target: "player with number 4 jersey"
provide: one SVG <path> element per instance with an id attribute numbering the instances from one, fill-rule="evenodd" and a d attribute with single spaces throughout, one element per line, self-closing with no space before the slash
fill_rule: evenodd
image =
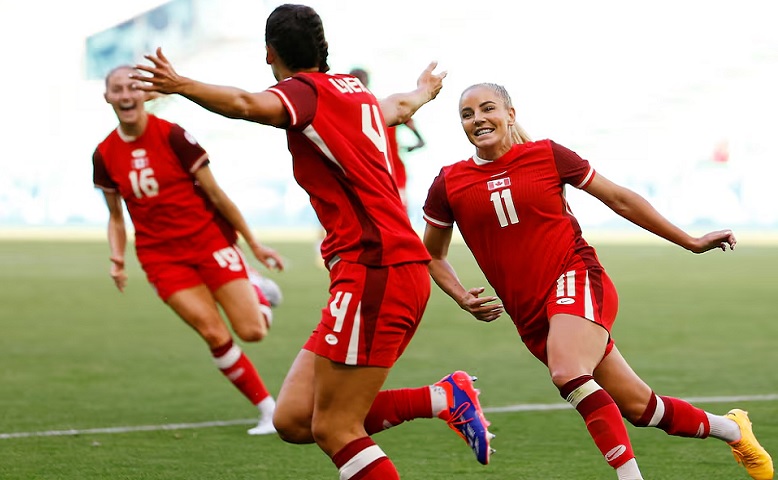
<path id="1" fill-rule="evenodd" d="M 272 421 L 275 402 L 250 360 L 233 341 L 232 334 L 222 318 L 218 305 L 222 307 L 236 335 L 244 341 L 260 341 L 266 334 L 271 320 L 270 303 L 259 289 L 255 291 L 249 280 L 246 261 L 236 242 L 240 233 L 259 261 L 269 267 L 283 268 L 281 258 L 275 251 L 258 243 L 239 210 L 221 189 L 210 171 L 208 154 L 194 138 L 180 126 L 149 114 L 145 109 L 146 93 L 136 88 L 138 82 L 130 78 L 133 67 L 119 66 L 107 74 L 105 99 L 113 108 L 120 124 L 97 147 L 93 156 L 93 178 L 95 186 L 103 191 L 109 212 L 108 240 L 111 252 L 111 275 L 119 290 L 123 291 L 127 281 L 124 257 L 127 239 L 122 202 L 126 205 L 134 227 L 136 252 L 140 263 L 157 294 L 207 343 L 217 367 L 259 410 L 260 422 L 249 434 L 275 433 Z"/>

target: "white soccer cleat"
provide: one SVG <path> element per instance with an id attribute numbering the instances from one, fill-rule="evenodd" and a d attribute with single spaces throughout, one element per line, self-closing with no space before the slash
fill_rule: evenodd
<path id="1" fill-rule="evenodd" d="M 262 418 L 259 422 L 256 427 L 251 428 L 246 432 L 250 435 L 265 435 L 277 433 L 271 418 Z"/>

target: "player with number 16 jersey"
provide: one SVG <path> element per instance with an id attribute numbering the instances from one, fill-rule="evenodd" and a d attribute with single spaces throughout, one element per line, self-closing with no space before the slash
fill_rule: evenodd
<path id="1" fill-rule="evenodd" d="M 219 238 L 225 246 L 233 245 L 237 239 L 236 231 L 210 201 L 194 180 L 194 172 L 209 163 L 208 154 L 192 135 L 176 124 L 149 114 L 146 130 L 139 138 L 126 137 L 117 127 L 98 146 L 93 155 L 95 185 L 105 191 L 118 191 L 124 200 L 135 228 L 136 250 L 141 263 L 177 258 L 181 251 L 201 239 Z"/>

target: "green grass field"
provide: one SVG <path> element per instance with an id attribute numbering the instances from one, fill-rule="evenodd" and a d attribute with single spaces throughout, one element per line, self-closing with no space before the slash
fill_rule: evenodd
<path id="1" fill-rule="evenodd" d="M 214 368 L 205 345 L 153 293 L 130 251 L 130 283 L 124 295 L 117 293 L 108 275 L 108 248 L 105 241 L 0 241 L 0 479 L 222 479 L 336 479 L 337 471 L 316 446 L 290 446 L 274 436 L 249 437 L 245 432 L 255 418 L 255 410 Z M 696 256 L 667 245 L 597 245 L 602 260 L 620 290 L 621 310 L 613 335 L 635 370 L 660 394 L 701 399 L 698 405 L 717 414 L 737 406 L 749 411 L 762 445 L 778 455 L 778 326 L 774 302 L 778 297 L 778 246 L 741 244 L 732 252 Z M 406 479 L 508 479 L 531 480 L 616 478 L 591 441 L 578 414 L 570 409 L 520 410 L 487 412 L 497 436 L 492 445 L 498 450 L 487 468 L 476 463 L 467 446 L 439 420 L 418 420 L 374 436 Z M 543 366 L 526 352 L 507 317 L 488 325 L 472 320 L 436 288 L 418 334 L 389 377 L 387 387 L 429 385 L 454 369 L 464 369 L 478 376 L 484 408 L 562 403 Z M 270 275 L 282 286 L 286 301 L 276 310 L 273 331 L 263 343 L 243 345 L 275 394 L 289 365 L 316 322 L 326 296 L 327 274 L 315 266 L 313 246 L 306 243 L 277 243 L 273 245 L 288 258 L 288 271 Z M 672 438 L 658 430 L 629 427 L 645 479 L 748 479 L 722 441 Z M 451 258 L 467 287 L 485 284 L 463 246 L 452 246 Z M 174 429 L 164 425 L 226 422 L 220 426 Z"/>

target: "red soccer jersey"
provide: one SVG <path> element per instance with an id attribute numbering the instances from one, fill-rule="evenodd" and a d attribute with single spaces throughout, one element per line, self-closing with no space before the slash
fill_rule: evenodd
<path id="1" fill-rule="evenodd" d="M 208 155 L 195 139 L 180 126 L 149 114 L 147 127 L 139 138 L 129 138 L 120 133 L 118 128 L 109 134 L 98 146 L 93 155 L 93 178 L 95 186 L 106 191 L 118 191 L 124 200 L 134 226 L 136 246 L 140 258 L 142 250 L 152 246 L 155 251 L 173 250 L 183 240 L 202 235 L 222 235 L 232 244 L 238 239 L 234 229 L 210 202 L 194 180 L 194 172 L 209 162 Z"/>
<path id="2" fill-rule="evenodd" d="M 290 124 L 287 128 L 288 146 L 293 158 L 294 178 L 310 196 L 311 203 L 326 234 L 321 249 L 326 263 L 337 256 L 345 260 L 370 266 L 384 266 L 417 261 L 426 261 L 430 258 L 418 235 L 412 228 L 392 178 L 385 123 L 377 100 L 355 77 L 348 75 L 334 75 L 322 73 L 299 73 L 268 89 L 280 98 L 290 115 Z"/>
<path id="3" fill-rule="evenodd" d="M 582 238 L 580 228 L 565 199 L 564 185 L 569 184 L 582 189 L 591 182 L 595 174 L 589 163 L 570 150 L 548 140 L 515 145 L 502 157 L 494 161 L 485 161 L 474 157 L 443 168 L 430 187 L 424 209 L 425 220 L 432 226 L 446 228 L 456 224 L 485 276 L 505 305 L 506 310 L 517 324 L 542 312 L 546 298 L 561 274 L 565 263 L 573 253 L 580 254 L 586 264 L 593 262 L 599 264 L 594 251 Z"/>
<path id="4" fill-rule="evenodd" d="M 389 148 L 389 152 L 392 165 L 392 173 L 399 190 L 405 189 L 407 182 L 407 176 L 406 169 L 401 157 L 397 137 L 397 126 L 387 128 L 387 141 Z"/>

